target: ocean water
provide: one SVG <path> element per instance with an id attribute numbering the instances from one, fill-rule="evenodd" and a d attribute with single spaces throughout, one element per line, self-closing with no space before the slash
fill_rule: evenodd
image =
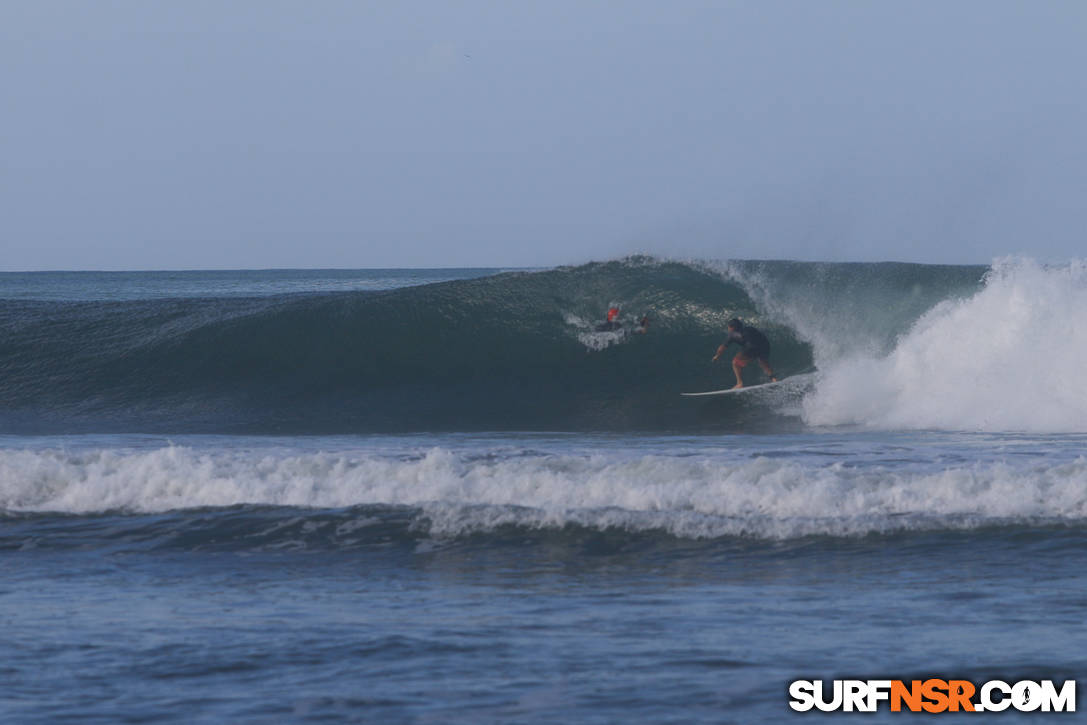
<path id="1" fill-rule="evenodd" d="M 695 263 L 633 258 L 550 270 L 407 270 L 0 274 L 0 629 L 3 722 L 775 722 L 820 717 L 791 711 L 787 685 L 796 679 L 1070 680 L 1087 672 L 1087 385 L 1087 266 L 1007 259 L 988 267 L 774 262 Z M 783 385 L 722 398 L 687 399 L 677 393 L 730 386 L 731 367 L 709 360 L 733 315 L 767 332 Z M 822 717 L 902 722 L 928 718 L 885 711 Z M 1074 721 L 1075 715 L 1007 712 L 1001 722 Z M 594 331 L 609 306 L 622 307 L 623 331 Z M 648 334 L 630 333 L 648 313 Z"/>

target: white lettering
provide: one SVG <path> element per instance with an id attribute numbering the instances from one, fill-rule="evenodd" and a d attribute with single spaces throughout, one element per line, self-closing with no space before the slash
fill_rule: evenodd
<path id="1" fill-rule="evenodd" d="M 1076 712 L 1076 680 L 1066 680 L 1058 694 L 1053 681 L 1045 679 L 1041 684 L 1043 703 L 1043 711 L 1072 712 Z"/>
<path id="2" fill-rule="evenodd" d="M 872 680 L 868 681 L 869 688 L 867 702 L 867 712 L 875 712 L 878 710 L 878 702 L 889 700 L 891 684 L 891 680 Z"/>
<path id="3" fill-rule="evenodd" d="M 843 700 L 842 683 L 839 679 L 833 682 L 833 695 L 832 700 L 828 702 L 824 699 L 823 686 L 823 681 L 816 681 L 816 689 L 815 704 L 818 709 L 825 712 L 832 712 L 837 710 L 841 707 Z"/>
<path id="4" fill-rule="evenodd" d="M 807 712 L 815 705 L 814 688 L 814 684 L 810 681 L 798 680 L 791 683 L 789 690 L 790 698 L 791 696 L 790 707 L 794 710 L 800 712 Z"/>
<path id="5" fill-rule="evenodd" d="M 1030 681 L 1019 681 L 1012 689 L 1012 703 L 1015 708 L 1022 712 L 1030 712 L 1036 710 L 1041 707 L 1041 688 L 1037 683 Z"/>
<path id="6" fill-rule="evenodd" d="M 844 711 L 849 712 L 858 711 L 863 712 L 867 711 L 866 700 L 867 685 L 864 681 L 856 680 L 848 680 L 843 682 L 844 688 Z"/>
<path id="7" fill-rule="evenodd" d="M 981 689 L 980 698 L 984 711 L 1000 712 L 1006 710 L 1012 703 L 1010 696 L 1012 692 L 1012 688 L 1008 683 L 998 680 L 988 681 Z M 998 701 L 994 701 L 992 697 L 993 690 L 1001 693 L 1003 697 Z"/>

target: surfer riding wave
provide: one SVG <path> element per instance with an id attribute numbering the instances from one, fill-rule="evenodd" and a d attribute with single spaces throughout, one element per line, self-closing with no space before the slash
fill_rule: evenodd
<path id="1" fill-rule="evenodd" d="M 720 345 L 712 359 L 715 363 L 732 343 L 740 344 L 742 348 L 738 354 L 733 358 L 733 368 L 736 378 L 736 384 L 733 389 L 740 389 L 744 387 L 742 376 L 742 369 L 755 359 L 772 383 L 778 380 L 769 362 L 770 344 L 766 336 L 757 329 L 743 323 L 739 318 L 733 318 L 727 323 L 728 335 L 725 342 Z"/>

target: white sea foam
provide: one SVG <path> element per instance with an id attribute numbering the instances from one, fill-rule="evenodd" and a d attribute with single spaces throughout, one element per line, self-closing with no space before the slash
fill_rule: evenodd
<path id="1" fill-rule="evenodd" d="M 1082 262 L 1046 268 L 1030 260 L 1005 260 L 993 266 L 983 289 L 969 299 L 948 301 L 934 307 L 906 332 L 888 356 L 850 354 L 820 366 L 823 372 L 813 393 L 804 402 L 804 418 L 812 424 L 858 424 L 881 428 L 946 429 L 990 431 L 1087 432 L 1087 324 L 1087 267 Z"/>
<path id="2" fill-rule="evenodd" d="M 627 341 L 630 337 L 630 331 L 624 327 L 611 331 L 600 331 L 595 329 L 596 323 L 591 322 L 582 317 L 572 313 L 565 313 L 564 320 L 566 324 L 576 329 L 577 340 L 588 350 L 598 352 L 610 347 Z"/>
<path id="3" fill-rule="evenodd" d="M 726 273 L 744 286 L 763 310 L 792 327 L 800 338 L 811 343 L 819 375 L 801 408 L 803 419 L 811 425 L 854 425 L 883 430 L 917 429 L 1054 433 L 1087 431 L 1087 316 L 1087 262 L 1077 261 L 1058 266 L 1044 266 L 1030 259 L 1008 258 L 994 263 L 981 289 L 968 297 L 947 299 L 898 331 L 902 300 L 873 301 L 863 290 L 842 299 L 831 299 L 818 290 L 775 289 L 774 280 L 730 268 Z"/>
<path id="4" fill-rule="evenodd" d="M 682 537 L 737 535 L 783 538 L 812 534 L 849 535 L 880 531 L 976 526 L 996 522 L 1081 521 L 1087 518 L 1087 460 L 1082 458 L 1025 468 L 996 463 L 943 470 L 914 471 L 790 462 L 771 458 L 724 460 L 714 456 L 620 458 L 595 455 L 539 455 L 475 459 L 438 447 L 412 458 L 340 453 L 262 452 L 168 447 L 149 451 L 92 450 L 76 453 L 53 450 L 0 450 L 0 507 L 9 510 L 87 513 L 114 510 L 157 512 L 182 508 L 252 504 L 323 507 L 381 504 L 420 506 L 436 535 L 454 535 L 509 524 L 544 527 L 572 524 L 663 530 Z"/>

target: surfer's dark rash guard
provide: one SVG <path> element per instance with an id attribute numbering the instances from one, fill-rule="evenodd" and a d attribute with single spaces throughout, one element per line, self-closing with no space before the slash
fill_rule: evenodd
<path id="1" fill-rule="evenodd" d="M 767 338 L 756 328 L 744 325 L 739 331 L 729 331 L 725 344 L 737 343 L 741 345 L 745 355 L 755 358 L 765 358 L 769 356 L 770 344 Z"/>

